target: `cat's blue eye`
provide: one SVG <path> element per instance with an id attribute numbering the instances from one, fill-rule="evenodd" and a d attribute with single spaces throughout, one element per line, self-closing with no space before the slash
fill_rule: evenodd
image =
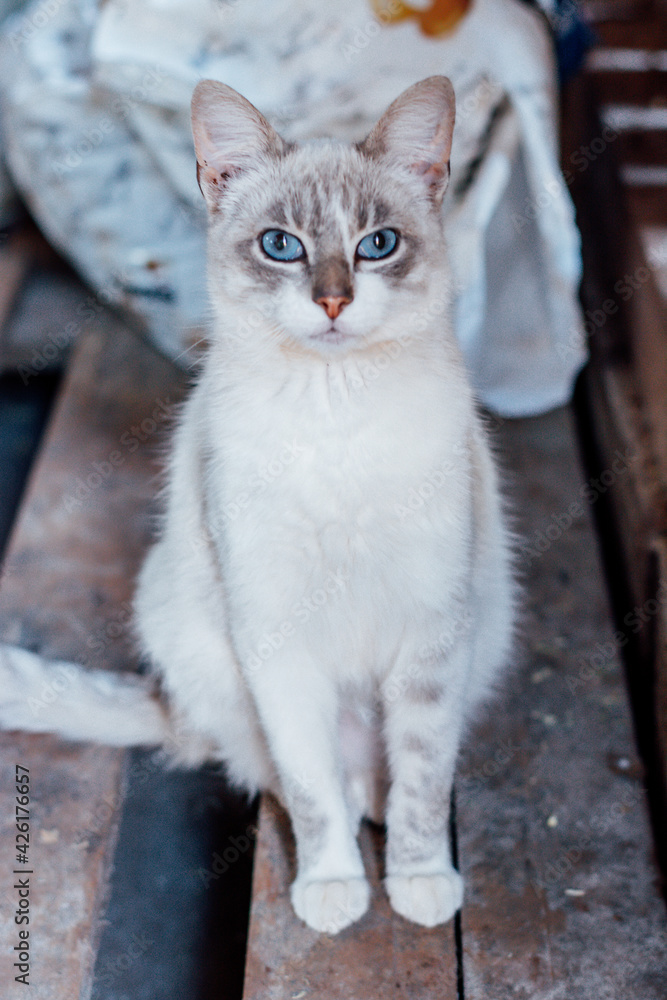
<path id="1" fill-rule="evenodd" d="M 398 241 L 398 235 L 393 229 L 381 229 L 363 238 L 358 245 L 357 250 L 357 256 L 364 259 L 380 259 L 386 257 L 396 248 Z"/>
<path id="2" fill-rule="evenodd" d="M 305 250 L 300 240 L 296 237 L 286 232 L 279 230 L 269 230 L 262 235 L 261 240 L 261 244 L 264 251 L 270 258 L 280 261 L 295 261 L 305 256 Z"/>

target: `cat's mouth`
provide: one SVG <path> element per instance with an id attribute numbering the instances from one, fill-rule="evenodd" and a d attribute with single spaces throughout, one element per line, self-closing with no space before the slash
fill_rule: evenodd
<path id="1" fill-rule="evenodd" d="M 331 324 L 331 326 L 323 330 L 321 330 L 311 335 L 310 339 L 315 340 L 328 345 L 341 345 L 353 339 L 351 335 L 340 330 L 335 324 Z"/>

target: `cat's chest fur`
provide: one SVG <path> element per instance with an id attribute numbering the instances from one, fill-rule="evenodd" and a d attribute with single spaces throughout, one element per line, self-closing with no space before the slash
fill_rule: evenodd
<path id="1" fill-rule="evenodd" d="M 353 642 L 356 623 L 368 622 L 370 616 L 391 618 L 392 606 L 418 617 L 446 596 L 448 567 L 462 566 L 469 537 L 468 394 L 456 377 L 409 355 L 407 348 L 404 356 L 393 359 L 381 370 L 350 359 L 326 364 L 294 363 L 250 382 L 231 366 L 218 395 L 211 391 L 214 365 L 207 384 L 206 478 L 210 503 L 217 512 L 238 512 L 224 518 L 217 545 L 238 623 L 245 616 L 259 634 L 299 617 L 303 602 L 322 601 L 307 624 L 321 634 L 326 623 L 345 630 Z"/>
<path id="2" fill-rule="evenodd" d="M 235 387 L 227 386 L 208 406 L 207 449 L 211 475 L 224 503 L 248 495 L 240 523 L 265 521 L 288 532 L 292 523 L 301 531 L 311 524 L 318 534 L 330 524 L 341 524 L 349 537 L 355 529 L 372 530 L 372 515 L 392 511 L 398 519 L 409 496 L 432 472 L 441 485 L 427 496 L 429 509 L 443 512 L 470 500 L 467 488 L 459 492 L 456 485 L 467 486 L 468 436 L 470 429 L 469 395 L 455 377 L 425 370 L 415 373 L 416 363 L 393 361 L 394 370 L 387 369 L 372 383 L 362 381 L 363 365 L 349 361 L 305 365 L 286 373 L 272 372 L 249 383 L 240 376 Z M 397 525 L 389 517 L 384 527 L 389 535 Z"/>

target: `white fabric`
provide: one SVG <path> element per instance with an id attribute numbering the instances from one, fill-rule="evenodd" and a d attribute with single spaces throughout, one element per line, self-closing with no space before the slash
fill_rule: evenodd
<path id="1" fill-rule="evenodd" d="M 452 157 L 452 182 L 445 206 L 457 291 L 456 328 L 483 403 L 506 416 L 535 413 L 565 402 L 586 355 L 577 295 L 581 257 L 572 206 L 557 163 L 555 70 L 551 42 L 542 16 L 517 0 L 477 0 L 456 31 L 442 39 L 425 37 L 414 19 L 391 25 L 378 22 L 368 0 L 156 0 L 109 0 L 99 8 L 92 0 L 40 0 L 6 22 L 0 57 L 0 79 L 4 92 L 4 136 L 10 168 L 42 227 L 105 299 L 120 304 L 141 321 L 163 351 L 187 364 L 187 347 L 204 333 L 207 311 L 204 276 L 204 211 L 195 176 L 187 108 L 193 87 L 201 77 L 221 78 L 258 106 L 288 139 L 326 134 L 360 139 L 395 96 L 416 80 L 438 72 L 451 76 L 457 95 L 458 113 Z"/>

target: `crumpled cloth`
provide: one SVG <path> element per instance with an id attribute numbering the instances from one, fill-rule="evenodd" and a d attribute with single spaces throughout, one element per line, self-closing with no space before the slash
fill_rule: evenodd
<path id="1" fill-rule="evenodd" d="M 476 0 L 453 33 L 427 38 L 414 18 L 390 24 L 364 0 L 143 0 L 37 0 L 5 19 L 0 40 L 0 87 L 2 91 L 2 149 L 12 177 L 47 237 L 67 256 L 104 302 L 114 303 L 140 322 L 158 347 L 185 367 L 192 363 L 194 345 L 205 338 L 208 315 L 204 267 L 205 213 L 196 181 L 189 118 L 189 98 L 198 79 L 214 77 L 234 87 L 258 107 L 288 140 L 329 134 L 353 141 L 362 138 L 389 104 L 406 86 L 435 73 L 451 77 L 458 98 L 451 181 L 444 207 L 455 288 L 455 327 L 481 403 L 505 417 L 535 414 L 565 403 L 587 354 L 577 293 L 582 259 L 572 204 L 558 165 L 556 73 L 552 40 L 543 14 L 517 0 Z M 412 0 L 414 8 L 428 6 L 431 0 Z"/>

